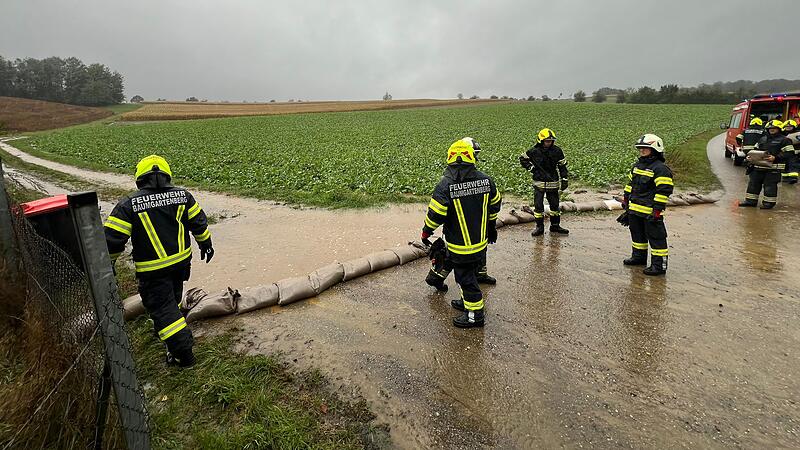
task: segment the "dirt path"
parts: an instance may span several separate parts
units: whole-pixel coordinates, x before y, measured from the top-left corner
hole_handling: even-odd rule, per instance
[[[245,330],[242,348],[254,353],[282,351],[301,366],[321,368],[343,391],[365,396],[382,421],[390,423],[395,444],[403,448],[674,447],[682,448],[797,447],[800,442],[800,378],[800,331],[796,325],[800,310],[800,249],[797,187],[782,186],[777,210],[738,209],[734,202],[744,193],[744,173],[722,157],[719,137],[708,144],[712,162],[728,192],[719,204],[668,211],[667,224],[670,234],[670,272],[666,278],[649,278],[620,262],[630,252],[628,231],[614,223],[614,214],[563,218],[572,233],[567,239],[550,236],[533,240],[526,226],[501,229],[500,242],[490,249],[490,269],[500,282],[487,290],[487,328],[467,331],[454,329],[449,321],[455,314],[446,301],[455,296],[434,294],[422,281],[428,268],[423,260],[340,285],[315,300],[203,324],[197,332],[215,332],[232,326]]]

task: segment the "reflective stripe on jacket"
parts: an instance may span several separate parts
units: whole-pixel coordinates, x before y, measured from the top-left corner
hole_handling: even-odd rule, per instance
[[[116,259],[124,249],[129,238],[133,244],[132,257],[138,276],[157,276],[184,266],[189,263],[192,255],[191,244],[189,234],[194,235],[196,241],[201,242],[209,240],[211,236],[205,213],[189,192],[181,188],[169,186],[161,189],[142,189],[120,200],[104,224],[106,240],[112,259]]]
[[[674,184],[671,171],[667,165],[655,156],[640,157],[629,173],[629,184],[625,186],[625,198],[628,205],[628,211],[637,215],[646,216],[651,214],[654,209],[663,211],[674,188]]]

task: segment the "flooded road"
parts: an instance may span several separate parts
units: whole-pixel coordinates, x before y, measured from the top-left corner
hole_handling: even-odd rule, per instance
[[[424,284],[426,260],[398,267],[339,285],[314,300],[206,323],[199,332],[213,332],[230,327],[243,328],[242,348],[252,353],[282,351],[301,367],[318,367],[344,392],[364,396],[381,420],[391,425],[393,441],[400,448],[656,447],[661,448],[800,447],[800,331],[797,324],[800,313],[800,238],[800,197],[795,186],[781,186],[777,210],[739,209],[734,204],[744,194],[745,175],[722,157],[720,138],[709,142],[711,160],[726,188],[725,198],[717,204],[670,210],[666,218],[670,247],[670,270],[665,278],[650,278],[620,262],[630,253],[630,233],[614,221],[616,214],[565,215],[562,223],[572,231],[568,237],[530,238],[530,225],[500,229],[500,241],[489,249],[489,272],[498,278],[497,286],[486,288],[487,324],[483,330],[455,330],[449,301],[458,290],[450,278],[450,294],[440,295]]]

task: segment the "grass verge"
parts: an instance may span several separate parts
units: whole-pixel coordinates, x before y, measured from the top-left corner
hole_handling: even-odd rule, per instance
[[[673,149],[667,149],[667,163],[673,171],[676,187],[683,191],[692,190],[711,191],[723,188],[722,184],[712,170],[707,154],[707,144],[711,139],[720,134],[720,130],[709,130],[709,131],[695,135],[682,144]]]
[[[131,325],[131,335],[140,382],[145,386],[153,432],[152,441],[154,448],[168,449],[191,448],[218,449],[271,448],[279,449],[318,448],[327,449],[386,448],[390,446],[387,427],[372,425],[374,417],[363,400],[356,403],[345,402],[329,392],[325,378],[317,371],[293,373],[291,367],[278,356],[243,355],[233,350],[236,340],[233,334],[198,339],[195,346],[198,363],[191,369],[166,368],[164,362],[163,346],[154,338],[151,327],[141,317]]]

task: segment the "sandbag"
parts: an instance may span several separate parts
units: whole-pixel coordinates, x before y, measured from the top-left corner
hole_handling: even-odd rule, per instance
[[[371,272],[379,271],[391,267],[398,265],[400,263],[399,258],[395,253],[389,250],[384,250],[384,251],[372,253],[366,256],[366,258],[369,262]]]
[[[696,196],[697,195],[686,194],[682,194],[678,196],[687,202],[692,205],[697,204],[706,203],[701,199]]]
[[[352,260],[342,263],[344,271],[343,281],[348,281],[359,277],[367,274],[371,272],[371,268],[369,260],[363,257],[356,259]]]
[[[690,203],[679,196],[675,195],[670,197],[668,202],[667,203],[668,206],[688,206],[691,204]]]
[[[216,294],[209,294],[199,288],[193,288],[188,290],[181,305],[186,317],[186,322],[194,322],[202,319],[230,314],[236,312],[236,305],[240,294],[235,290],[228,288],[226,290]]]
[[[309,276],[305,275],[281,280],[275,283],[278,287],[279,293],[278,305],[286,305],[301,300],[313,297],[317,295],[311,283]]]
[[[309,275],[309,279],[312,287],[317,295],[342,281],[344,277],[344,269],[341,263],[334,263],[318,269],[310,274]]]
[[[576,207],[577,211],[582,212],[588,212],[593,211],[593,206],[589,203],[578,203],[580,204],[576,204]]]
[[[565,212],[573,212],[577,210],[577,209],[574,202],[564,202],[560,203],[560,211]]]
[[[399,259],[399,264],[402,265],[416,260],[427,255],[425,251],[412,245],[407,245],[390,249],[390,251],[394,252]]]
[[[245,289],[239,292],[241,297],[237,300],[236,313],[240,314],[260,309],[271,306],[277,305],[279,297],[278,285],[274,284],[257,286]]]
[[[597,211],[610,210],[609,208],[604,201],[601,200],[597,201],[587,202],[586,204],[590,206],[591,209],[588,211]]]
[[[510,214],[506,214],[502,216],[502,220],[505,225],[514,225],[519,223],[519,218]]]
[[[500,219],[496,220],[496,224],[495,228],[498,229],[503,228],[501,227],[505,226],[504,221],[503,223]]]
[[[519,211],[511,209],[510,214],[514,216],[515,216],[519,219],[519,223],[526,223],[533,222],[534,218],[533,214],[527,212],[523,210],[524,211]]]
[[[716,203],[718,200],[718,198],[712,196],[700,194],[696,194],[697,198],[701,199],[704,203]]]
[[[133,319],[145,313],[146,311],[142,302],[141,298],[138,294],[127,298],[122,301],[124,317],[124,320],[128,321]]]

